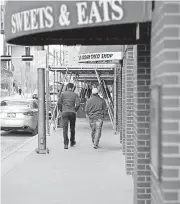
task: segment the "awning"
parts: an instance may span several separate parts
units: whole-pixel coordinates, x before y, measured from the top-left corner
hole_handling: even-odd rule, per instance
[[[88,45],[123,44],[131,44],[138,39],[136,39],[136,33],[137,23],[140,23],[140,29],[146,24],[151,21],[151,1],[130,1],[114,0],[108,1],[101,0],[97,1],[7,1],[5,9],[5,34],[7,42],[11,44],[28,45],[41,45],[58,44],[73,45],[77,44]]]

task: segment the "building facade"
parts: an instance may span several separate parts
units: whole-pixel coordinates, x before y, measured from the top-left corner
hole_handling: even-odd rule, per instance
[[[6,56],[10,56],[12,57],[11,61],[2,61],[1,59],[1,96],[8,96],[13,95],[13,94],[18,92],[18,88],[22,88],[25,92],[33,92],[34,89],[37,89],[37,71],[36,62],[35,60],[31,61],[26,61],[26,62],[21,59],[22,55],[31,55],[35,56],[37,51],[41,50],[41,46],[30,46],[32,47],[14,45],[8,44],[6,42],[4,34],[4,18],[5,6],[3,0],[1,3],[0,21],[1,23],[1,32],[0,36],[1,44],[1,50],[0,55]]]
[[[13,84],[13,72],[14,70],[11,62],[9,62],[1,61],[1,97],[6,96],[12,95],[14,91]],[[6,55],[9,53],[11,53],[11,47],[7,45],[6,41],[5,43],[4,28],[4,16],[5,8],[4,3],[5,2],[1,1],[0,8],[0,45],[1,43],[0,51],[0,55]]]

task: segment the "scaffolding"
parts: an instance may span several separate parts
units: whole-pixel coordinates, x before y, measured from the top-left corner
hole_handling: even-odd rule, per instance
[[[54,79],[56,78],[60,80],[61,81],[58,82],[62,84],[61,88],[58,93],[59,95],[61,94],[63,90],[66,90],[66,88],[64,89],[64,85],[72,80],[75,86],[73,91],[75,91],[77,87],[77,83],[79,82],[82,84],[79,88],[81,89],[81,93],[79,95],[81,100],[87,93],[87,92],[89,84],[91,84],[91,88],[93,86],[97,86],[100,88],[102,96],[104,99],[106,103],[109,117],[113,128],[116,133],[117,126],[116,123],[116,104],[116,70],[117,65],[116,63],[108,64],[88,64],[82,63],[84,64],[80,64],[72,66],[49,66],[49,71],[53,72],[54,74]],[[57,100],[55,105],[54,105],[50,122],[50,127],[53,122],[54,125],[53,127],[54,131],[57,127],[57,124],[60,117],[61,117],[61,113],[58,109],[58,100]],[[107,83],[111,83],[114,87],[114,93],[113,98],[111,95],[108,89]],[[59,75],[64,77],[62,81],[62,77],[57,77],[59,72],[61,74]]]

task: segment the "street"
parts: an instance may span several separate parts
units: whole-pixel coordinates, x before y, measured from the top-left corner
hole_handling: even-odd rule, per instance
[[[18,131],[19,132],[11,131],[1,131],[1,162],[6,159],[14,153],[26,143],[29,139],[33,137],[30,133]]]

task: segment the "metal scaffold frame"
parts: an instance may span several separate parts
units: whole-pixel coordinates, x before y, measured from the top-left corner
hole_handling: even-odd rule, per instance
[[[67,79],[68,73],[70,76],[68,81],[70,82],[72,76],[74,79],[75,86],[73,91],[75,91],[77,82],[84,82],[97,81],[102,91],[103,98],[104,98],[106,103],[110,120],[115,133],[116,131],[116,101],[116,94],[114,94],[114,100],[111,99],[107,92],[107,86],[105,82],[106,81],[110,80],[115,82],[114,85],[114,90],[116,90],[116,63],[112,64],[87,64],[83,63],[78,65],[72,66],[49,66],[49,71],[55,72],[54,73],[54,75],[58,73],[59,73],[65,76],[62,82],[62,87],[60,91],[59,92],[60,95],[63,90],[63,88],[66,81],[67,83]],[[58,99],[55,105],[49,125],[51,126],[51,125],[54,120],[54,125],[53,129],[55,130],[57,126],[57,122],[61,114],[58,110]]]

